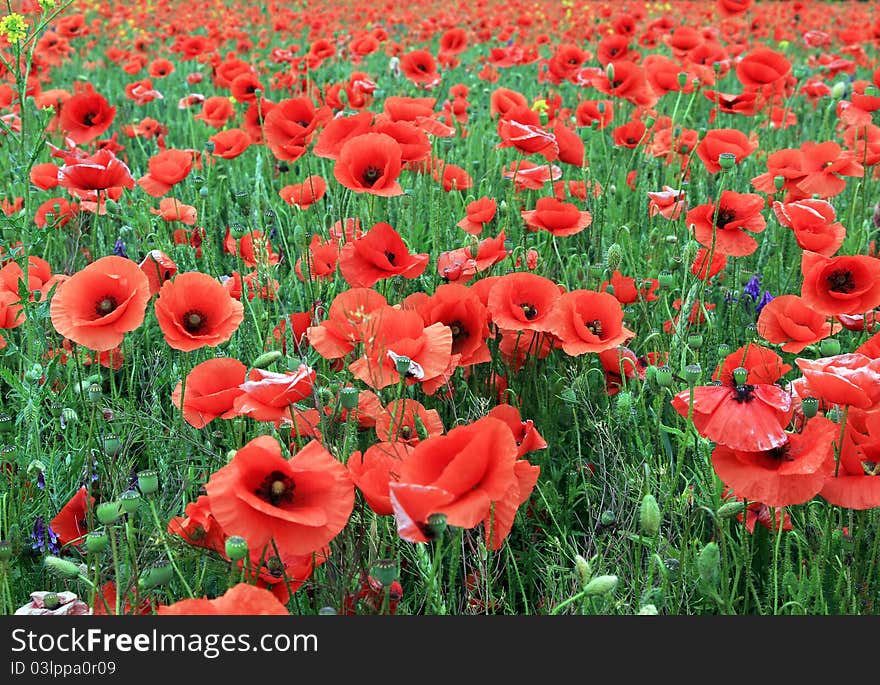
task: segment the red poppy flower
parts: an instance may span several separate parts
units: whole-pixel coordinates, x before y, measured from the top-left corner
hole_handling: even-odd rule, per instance
[[[163,252],[159,250],[150,250],[139,265],[139,267],[146,276],[149,283],[150,295],[156,295],[160,290],[162,285],[176,274],[178,269],[177,265]]]
[[[179,536],[189,544],[215,551],[225,558],[225,541],[228,536],[211,513],[209,497],[202,495],[194,502],[188,503],[185,508],[184,516],[171,518],[168,525],[168,533]]]
[[[88,511],[94,505],[95,499],[88,494],[87,488],[83,485],[68,501],[51,521],[49,525],[57,536],[60,544],[65,546],[71,544],[80,545],[85,542],[84,538],[89,531],[88,524]]]
[[[437,411],[427,409],[416,400],[405,399],[392,401],[378,415],[375,426],[377,437],[383,442],[401,442],[414,446],[424,439],[444,433],[443,421]]]
[[[841,326],[836,323],[832,326],[824,316],[813,309],[800,297],[793,295],[783,295],[776,297],[763,307],[757,322],[757,329],[760,336],[769,342],[782,345],[782,350],[786,352],[799,353],[809,346],[839,331]]]
[[[334,277],[339,256],[339,246],[335,238],[325,241],[318,234],[314,234],[305,257],[307,274],[311,280],[327,280]],[[299,258],[295,265],[295,271],[300,280],[305,281],[307,277],[303,272],[303,258]]]
[[[218,96],[208,97],[203,103],[201,112],[193,117],[196,119],[200,119],[213,128],[222,129],[235,114],[234,108],[228,97]]]
[[[289,616],[287,609],[270,591],[242,582],[229,589],[222,595],[214,599],[184,599],[167,606],[161,605],[157,608],[157,615],[280,615]]]
[[[663,191],[648,192],[649,202],[649,213],[652,217],[658,214],[669,220],[676,220],[682,211],[686,211],[688,206],[684,191],[674,189],[668,186],[663,186]]]
[[[520,459],[514,463],[514,473],[515,481],[510,485],[506,494],[499,500],[494,503],[489,513],[483,518],[484,536],[487,547],[492,550],[499,550],[512,529],[518,508],[527,501],[533,491],[540,473],[540,467],[529,463],[524,459]]]
[[[57,170],[57,176],[60,186],[70,189],[72,193],[80,196],[91,191],[119,191],[123,188],[134,188],[134,181],[127,166],[109,150],[101,149],[93,155],[78,159],[71,159],[64,165]]]
[[[497,209],[497,204],[496,200],[486,197],[482,197],[468,204],[466,208],[466,217],[456,224],[470,234],[479,236],[485,225],[494,219]]]
[[[186,272],[164,283],[155,302],[155,314],[168,346],[183,351],[190,351],[206,346],[215,347],[229,339],[243,320],[243,304],[231,298],[222,284],[206,274],[195,272]]]
[[[371,287],[380,280],[395,276],[401,276],[405,278],[415,278],[422,274],[427,265],[429,258],[429,254],[411,254],[400,236],[389,224],[379,222],[360,238],[343,246],[340,253],[339,264],[343,278],[353,287]]]
[[[53,326],[59,334],[91,350],[104,351],[117,347],[122,341],[125,333],[137,329],[143,321],[150,294],[148,279],[133,261],[121,257],[109,256],[97,260],[58,285],[50,305],[50,315]]]
[[[317,110],[311,100],[307,96],[282,100],[266,114],[263,123],[266,143],[278,160],[294,161],[303,155],[316,129],[328,121],[333,115],[329,107],[323,107]]]
[[[526,330],[538,332],[550,331],[551,314],[560,295],[560,288],[552,281],[532,273],[516,272],[500,277],[494,283],[489,292],[487,308],[494,323],[501,328],[513,330]]]
[[[193,165],[193,154],[185,150],[169,149],[152,156],[148,164],[149,172],[138,180],[138,184],[149,194],[155,197],[161,196],[168,192],[174,185],[184,180],[189,174]]]
[[[699,205],[688,212],[686,220],[693,230],[696,240],[701,244],[710,248],[714,245],[715,251],[730,256],[746,256],[755,252],[758,243],[745,232],[760,233],[766,228],[766,222],[760,212],[764,205],[764,199],[756,194],[744,194],[731,191],[722,191],[717,211],[714,203]]]
[[[599,352],[619,346],[636,334],[623,326],[623,312],[620,304],[616,298],[608,293],[585,290],[576,290],[564,294],[558,299],[548,321],[548,329],[560,340],[563,351],[568,355],[577,356],[591,352]]]
[[[185,204],[174,198],[163,198],[159,204],[159,209],[150,209],[150,213],[160,215],[167,222],[178,221],[186,225],[192,226],[196,223],[197,217],[197,211],[195,207]]]
[[[737,451],[721,445],[716,446],[712,454],[713,466],[720,479],[740,497],[759,501],[773,507],[781,507],[804,503],[819,493],[826,481],[834,472],[834,439],[839,431],[838,425],[823,417],[818,416],[808,421],[803,433],[790,433],[786,442],[777,448],[760,452],[747,452]]]
[[[734,372],[739,367],[745,368],[748,372],[748,382],[754,384],[773,384],[792,369],[791,365],[784,363],[781,357],[771,349],[754,343],[748,343],[726,356],[723,362],[718,366],[713,374],[712,379],[721,382],[726,385],[734,385]]]
[[[84,92],[73,95],[65,101],[60,113],[60,124],[67,136],[76,143],[81,145],[93,141],[108,129],[113,122],[116,112],[116,108],[109,105],[108,100],[98,93],[90,92]]]
[[[596,129],[601,130],[610,125],[613,120],[613,101],[609,100],[589,100],[580,102],[575,110],[575,115],[578,126],[585,127],[592,126],[593,122],[597,122]]]
[[[368,506],[379,516],[387,516],[395,512],[391,504],[390,483],[397,480],[397,473],[403,460],[412,452],[413,447],[404,442],[378,442],[368,448],[363,454],[356,452],[349,457],[346,465],[351,479],[364,496]]]
[[[646,134],[646,126],[641,120],[632,120],[616,128],[612,132],[612,137],[614,145],[624,147],[630,149],[634,149],[640,145],[645,138]]]
[[[247,416],[259,421],[274,422],[277,427],[283,423],[292,424],[291,405],[312,394],[316,373],[311,367],[301,364],[296,371],[280,373],[272,372],[256,368],[251,370],[248,379],[240,385],[242,392],[233,397],[232,414]]]
[[[475,293],[465,286],[451,283],[439,286],[434,294],[417,307],[425,326],[441,323],[449,327],[452,334],[452,354],[460,355],[459,366],[466,366],[491,361],[491,354],[486,342],[490,335],[488,325],[488,311]]]
[[[656,279],[648,279],[648,286],[637,287],[635,279],[631,277],[623,276],[619,270],[615,270],[612,275],[610,282],[603,282],[599,288],[600,292],[605,291],[609,284],[612,288],[614,297],[622,304],[631,304],[637,302],[640,298],[647,302],[659,299],[654,293],[659,286],[659,281]]]
[[[767,451],[784,445],[788,438],[783,428],[788,425],[791,415],[791,396],[776,385],[761,383],[736,385],[731,381],[718,386],[698,386],[693,389],[692,419],[700,435],[732,449],[747,452]],[[689,391],[679,392],[672,400],[672,406],[681,416],[688,417],[690,404]]]
[[[880,260],[864,255],[828,257],[804,250],[802,257],[801,269],[803,276],[803,281],[801,294],[806,303],[820,313],[825,315],[862,314],[880,306]]]
[[[541,127],[539,115],[528,107],[516,107],[506,112],[498,121],[498,134],[502,142],[495,147],[499,148],[514,147],[523,154],[539,154],[549,161],[557,160],[559,153],[559,146],[554,135]]]
[[[798,244],[802,249],[830,257],[840,248],[846,236],[846,229],[836,220],[836,212],[829,202],[819,199],[805,199],[783,203],[775,201],[772,206],[775,215],[780,224],[793,230]]]
[[[245,383],[247,367],[239,361],[231,358],[213,358],[201,363],[192,369],[186,377],[185,394],[182,410],[184,419],[195,428],[202,428],[219,416],[223,418],[230,418],[236,414],[232,411],[234,400],[245,391],[240,386]],[[172,394],[172,403],[180,410],[183,384],[179,381]]]
[[[736,76],[746,88],[760,88],[766,85],[772,85],[787,77],[791,70],[791,63],[784,55],[766,48],[761,47],[753,50],[738,62],[736,68]]]
[[[326,181],[320,175],[310,175],[301,183],[292,185],[284,186],[279,192],[280,197],[288,204],[304,210],[324,197],[327,189]]]
[[[506,498],[511,487],[518,483],[514,469],[517,449],[512,433],[505,423],[492,417],[484,417],[473,423],[455,428],[446,435],[432,438],[420,443],[400,466],[399,481],[390,485],[390,495],[398,525],[398,533],[405,541],[424,542],[431,536],[426,521],[431,514],[445,513],[448,525],[471,529],[491,514],[493,505]]]
[[[718,159],[723,152],[735,155],[735,163],[739,163],[757,149],[758,143],[756,138],[749,139],[743,132],[736,129],[714,129],[707,132],[696,148],[697,154],[703,162],[708,172],[714,175],[722,170]]]
[[[227,533],[244,537],[251,549],[262,549],[274,542],[282,553],[298,555],[313,553],[326,545],[345,527],[354,506],[354,488],[344,466],[330,455],[319,443],[312,441],[289,459],[282,456],[280,444],[273,437],[261,436],[252,440],[238,450],[229,464],[212,474],[205,486],[213,515]]]
[[[592,217],[588,211],[580,211],[575,204],[561,202],[553,197],[542,197],[538,199],[534,210],[521,212],[522,218],[532,230],[544,229],[556,236],[566,236],[578,233],[590,225],[592,221]]]
[[[414,50],[401,56],[400,61],[400,67],[401,71],[408,79],[424,88],[431,88],[435,86],[440,82],[441,76],[437,69],[436,62],[430,52],[418,49],[420,50]]]
[[[352,288],[337,295],[330,306],[327,319],[319,325],[310,327],[307,332],[308,339],[313,348],[325,359],[335,359],[343,357],[352,352],[357,344],[366,340],[370,337],[375,326],[374,315],[386,307],[387,302],[381,294],[369,288]]]
[[[522,420],[519,409],[509,404],[499,404],[489,411],[488,416],[501,420],[510,428],[517,445],[517,459],[521,458],[530,452],[547,448],[548,444],[536,429],[533,420]]]
[[[393,196],[403,194],[403,190],[398,182],[401,166],[402,152],[400,146],[394,138],[385,134],[375,133],[367,133],[349,138],[342,146],[334,170],[334,176],[341,185],[357,193],[368,193],[381,196]]]
[[[239,156],[250,146],[252,142],[249,136],[243,129],[233,128],[221,131],[211,136],[208,140],[214,144],[213,154],[224,159],[232,159]]]
[[[811,394],[827,403],[851,406],[861,409],[868,409],[876,405],[880,399],[880,359],[872,359],[859,353],[849,353],[813,360],[798,358],[796,363],[805,377]]]

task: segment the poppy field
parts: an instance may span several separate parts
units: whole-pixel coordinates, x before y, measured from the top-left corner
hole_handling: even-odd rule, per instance
[[[43,0],[6,0],[0,17],[0,614],[516,614],[879,614],[880,588],[880,7],[871,2],[607,2],[526,0],[422,3]]]

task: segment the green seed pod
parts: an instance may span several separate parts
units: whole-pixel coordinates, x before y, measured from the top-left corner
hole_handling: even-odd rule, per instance
[[[805,397],[802,401],[802,408],[804,415],[807,419],[813,418],[817,415],[819,406],[819,400],[814,397]]]
[[[749,373],[747,368],[743,367],[737,367],[732,372],[734,383],[738,386],[746,384],[748,377]]]
[[[12,547],[8,540],[0,540],[0,563],[4,563],[9,561],[12,556]]]
[[[820,354],[824,357],[830,357],[840,354],[841,346],[839,341],[834,338],[825,338],[820,343]]]
[[[101,554],[106,548],[109,541],[106,531],[100,530],[90,532],[86,537],[85,541],[87,552],[94,554]]]
[[[57,593],[53,592],[48,592],[43,598],[43,604],[46,609],[52,610],[56,609],[60,606],[61,602],[60,598]]]
[[[14,420],[12,416],[5,412],[0,414],[0,434],[5,434],[11,432],[14,427]]]
[[[337,612],[335,608],[331,606],[324,606],[318,610],[318,615],[329,616],[337,615]]]
[[[732,501],[724,504],[719,507],[715,515],[720,519],[732,518],[740,514],[744,511],[745,507],[744,503],[741,501]]]
[[[714,588],[718,585],[720,573],[720,551],[717,542],[709,542],[700,553],[697,560],[697,567],[702,581],[709,587]]]
[[[677,80],[679,87],[685,87],[689,75],[685,72],[679,72],[677,75]]]
[[[75,579],[79,577],[80,573],[80,566],[72,561],[55,556],[51,555],[45,557],[44,564],[48,571],[60,578]]]
[[[370,576],[380,582],[384,588],[390,587],[398,578],[398,566],[396,561],[392,559],[380,559],[370,568]]]
[[[685,368],[683,373],[686,381],[691,386],[696,385],[700,380],[702,373],[702,367],[698,364],[688,364]]]
[[[784,176],[774,176],[774,186],[777,191],[781,191],[785,184],[786,180]]]
[[[340,390],[339,394],[342,407],[347,410],[351,410],[358,407],[359,391],[353,387],[345,387]]]
[[[662,387],[670,387],[673,381],[673,374],[670,366],[663,366],[657,367],[656,378],[657,383]]]
[[[616,520],[616,515],[614,511],[610,510],[606,510],[601,513],[600,520],[601,525],[606,526],[611,526],[615,524]]]
[[[616,575],[602,575],[594,578],[585,586],[584,593],[588,596],[593,596],[607,594],[613,592],[617,587],[619,580]]]
[[[119,519],[123,513],[118,502],[105,502],[97,505],[95,512],[100,523],[104,525],[110,525]]]
[[[137,473],[138,483],[138,487],[143,495],[148,496],[157,492],[159,488],[159,481],[157,472],[154,470],[144,470]]]
[[[105,436],[102,442],[105,455],[111,458],[117,457],[121,454],[123,447],[123,441],[116,436],[111,434],[112,435]]]
[[[429,516],[428,515],[427,524],[432,533],[435,538],[443,535],[447,527],[447,518],[446,514],[440,513],[436,513]]]
[[[731,351],[731,346],[726,343],[720,343],[717,349],[717,353],[720,358],[725,358]]]
[[[169,583],[173,575],[173,569],[171,565],[156,567],[148,570],[141,574],[137,585],[142,589],[148,589]]]
[[[274,350],[263,353],[254,360],[253,365],[256,368],[265,369],[277,361],[282,358],[282,353],[277,350]]]
[[[395,367],[397,371],[401,376],[406,375],[410,371],[411,363],[411,358],[404,356],[398,356],[395,361]]]
[[[661,520],[661,514],[658,503],[652,494],[646,494],[642,501],[640,511],[640,527],[643,535],[650,538],[655,537],[659,532]]]
[[[674,287],[675,283],[675,279],[674,275],[669,271],[662,271],[658,276],[658,281],[661,288],[668,289]]]
[[[690,348],[696,350],[702,348],[704,340],[703,336],[700,334],[690,334],[687,339],[687,343]]]
[[[244,559],[248,553],[248,545],[246,539],[240,536],[229,536],[225,542],[225,551],[227,556],[233,561],[238,561]]]
[[[122,511],[127,514],[132,514],[136,512],[140,505],[141,501],[141,494],[135,490],[129,490],[124,492],[120,495],[119,502]]]
[[[736,162],[736,155],[733,153],[727,152],[723,152],[719,155],[718,162],[722,170],[727,170],[731,169],[735,166]]]

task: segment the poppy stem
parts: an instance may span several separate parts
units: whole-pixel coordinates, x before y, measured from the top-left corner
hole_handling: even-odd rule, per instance
[[[195,596],[185,577],[181,572],[178,566],[168,543],[166,535],[165,528],[161,525],[155,505],[155,501],[152,498],[148,501],[157,532],[161,540],[171,565],[181,582],[189,598],[194,598]],[[119,599],[119,594],[117,591],[117,603]],[[113,543],[113,538],[111,535],[111,546]]]
[[[844,408],[841,421],[841,427],[839,439],[835,444],[835,467],[834,478],[838,477],[840,461],[848,415],[849,405],[845,405]]]

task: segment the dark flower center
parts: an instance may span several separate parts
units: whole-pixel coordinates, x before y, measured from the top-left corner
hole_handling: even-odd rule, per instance
[[[276,556],[272,556],[266,560],[266,567],[268,571],[273,577],[278,578],[282,577],[284,572],[284,563]]]
[[[866,476],[880,476],[880,462],[866,461],[862,461],[862,467],[864,472]]]
[[[425,64],[420,63],[420,64],[417,65],[417,69],[423,72],[427,72],[428,70]]]
[[[92,112],[87,112],[83,118],[83,124],[87,126],[92,126],[95,124],[94,120],[98,113]]]
[[[207,317],[201,312],[197,310],[189,310],[184,314],[182,323],[184,328],[188,333],[194,334],[203,330],[207,324]]]
[[[836,270],[827,276],[827,281],[829,286],[829,290],[833,292],[845,293],[845,294],[853,292],[856,288],[855,280],[851,271],[847,270]]]
[[[107,295],[98,301],[95,308],[96,312],[99,316],[105,316],[113,312],[118,306],[118,302],[114,297]]]
[[[531,304],[523,303],[519,305],[522,309],[526,319],[530,321],[534,319],[538,316],[538,312],[536,308]]]
[[[409,440],[412,435],[412,431],[409,425],[404,425],[400,430],[400,436],[405,440]]]
[[[602,322],[597,319],[593,319],[595,320],[585,322],[586,328],[594,335],[598,337],[602,337],[603,329]]]
[[[734,400],[740,403],[744,403],[751,402],[754,398],[754,392],[755,388],[754,385],[747,384],[745,385],[737,385],[734,389]]]
[[[716,220],[716,227],[720,229],[726,228],[726,225],[732,221],[736,218],[736,213],[732,210],[724,208],[719,210]]]
[[[293,479],[279,471],[274,471],[265,477],[260,485],[254,492],[259,498],[277,507],[283,504],[288,504],[292,502],[295,485]]]
[[[780,462],[785,461],[794,461],[794,458],[790,456],[790,444],[787,444],[774,448],[766,452],[766,456],[772,459]]]
[[[396,257],[395,253],[389,251],[385,251],[384,254],[390,264],[394,265]]]
[[[383,172],[380,168],[370,165],[363,170],[362,179],[365,184],[371,187],[381,178]]]

